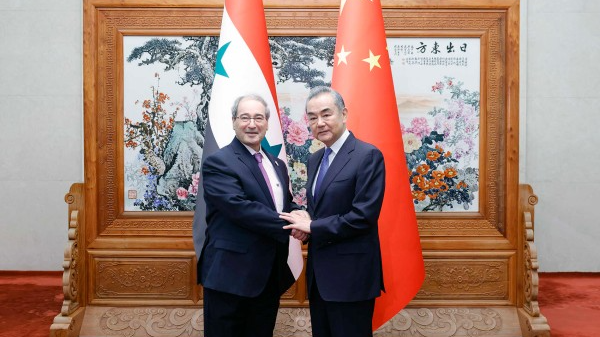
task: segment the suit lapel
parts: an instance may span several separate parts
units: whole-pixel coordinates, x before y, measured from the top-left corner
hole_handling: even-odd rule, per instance
[[[326,174],[324,177],[317,195],[317,203],[320,203],[323,195],[327,189],[330,184],[343,168],[351,159],[351,152],[354,151],[355,145],[355,140],[354,135],[350,134],[342,146],[339,151],[335,156],[333,162],[331,162]]]
[[[288,201],[286,195],[287,195],[286,188],[288,188],[289,182],[286,168],[284,167],[278,162],[276,157],[265,151],[265,153],[274,168],[280,182],[282,186],[279,188],[283,191],[284,209],[287,209],[287,205]]]
[[[275,170],[278,176],[279,180],[284,185],[286,181],[285,176],[286,172],[283,171],[283,169],[279,163],[274,156],[269,153],[265,151],[265,153],[268,159],[271,163]]]
[[[316,178],[317,169],[322,158],[324,154],[324,149],[320,149],[311,156],[310,155],[307,167],[308,171],[308,178],[306,187],[307,191],[306,190],[307,196],[307,200],[310,204],[314,204],[314,197],[312,193],[312,187]]]
[[[231,144],[234,151],[238,157],[250,171],[256,180],[260,189],[261,189],[269,205],[275,210],[275,206],[266,182],[264,178],[256,160],[250,153],[246,147],[236,138],[235,138]]]

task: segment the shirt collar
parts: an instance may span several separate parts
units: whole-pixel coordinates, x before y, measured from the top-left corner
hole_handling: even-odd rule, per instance
[[[250,153],[250,154],[254,156],[255,153],[260,153],[264,156],[262,157],[266,157],[265,153],[263,152],[262,147],[261,147],[259,151],[255,151],[254,149],[243,143],[242,144]]]
[[[337,141],[330,147],[334,154],[337,154],[350,134],[348,130],[349,129],[345,129],[343,133]]]

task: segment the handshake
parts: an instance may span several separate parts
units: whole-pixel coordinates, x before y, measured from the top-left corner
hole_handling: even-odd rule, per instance
[[[311,220],[310,216],[308,212],[304,210],[295,210],[289,213],[281,212],[279,217],[285,221],[289,222],[289,225],[284,226],[283,229],[291,229],[291,236],[296,239],[305,242],[308,240],[311,231],[310,228]]]

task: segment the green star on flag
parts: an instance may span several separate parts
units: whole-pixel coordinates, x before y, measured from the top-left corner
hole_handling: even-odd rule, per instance
[[[279,158],[279,153],[281,152],[282,144],[270,145],[266,137],[261,141],[261,146],[264,151],[268,152],[274,156]]]
[[[228,42],[222,46],[218,49],[215,69],[215,73],[216,75],[220,75],[228,78],[229,77],[223,65],[222,59],[231,42]]]

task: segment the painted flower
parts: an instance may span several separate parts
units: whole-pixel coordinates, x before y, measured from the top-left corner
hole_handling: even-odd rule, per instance
[[[449,178],[453,178],[457,176],[457,170],[455,168],[449,167],[444,171],[444,175]]]
[[[431,181],[431,183],[432,187],[438,189],[442,190],[446,190],[447,189],[447,185],[443,181],[436,179],[435,179]]]
[[[302,124],[295,121],[292,121],[289,126],[286,140],[290,143],[299,146],[305,145],[307,138],[308,140],[309,133],[308,129]]]
[[[188,190],[182,187],[179,187],[176,191],[177,197],[179,200],[183,200],[187,199],[188,195]]]
[[[431,130],[431,128],[429,127],[427,119],[423,117],[416,117],[418,118],[413,118],[411,121],[411,127],[406,132],[413,133],[418,137],[421,138],[425,136],[430,134]]]
[[[430,169],[430,166],[426,164],[421,164],[423,165],[419,165],[416,170],[418,174],[424,175],[428,173]]]
[[[421,138],[416,135],[412,133],[408,133],[404,135],[403,136],[403,141],[404,149],[405,153],[411,153],[419,149],[422,145]]]
[[[414,202],[416,209],[423,212],[432,211],[443,211],[460,205],[467,210],[476,197],[476,193],[479,189],[479,173],[477,168],[470,167],[471,163],[478,159],[479,133],[480,124],[479,109],[479,92],[462,89],[463,83],[446,76],[444,79],[433,83],[432,91],[444,96],[444,106],[434,108],[428,112],[428,116],[408,119],[401,127],[405,139],[405,150]],[[415,150],[406,144],[406,140],[410,140],[410,133],[419,138],[419,147]]]
[[[421,184],[424,180],[423,176],[417,175],[412,178],[412,183],[417,185]]]
[[[443,171],[436,171],[438,170],[434,171],[433,170],[432,174],[434,178],[440,180],[438,179],[442,179],[446,176],[445,175]]]
[[[313,139],[310,146],[309,151],[311,154],[314,153],[319,150],[325,146],[322,142],[316,139]]]
[[[442,89],[444,89],[444,83],[442,82],[435,82],[437,83],[433,86],[432,87],[432,92],[438,91],[442,92]]]
[[[463,170],[459,170],[459,176],[462,178],[466,185],[470,186],[472,188],[476,187],[478,182],[478,170],[474,168],[467,168]]]
[[[301,206],[306,206],[307,202],[306,197],[306,188],[301,188],[293,197],[293,202]]]
[[[283,109],[280,109],[280,114],[279,112],[282,128],[282,130],[288,130],[289,127],[292,122],[292,119],[290,119]]]
[[[189,193],[193,195],[197,195],[198,191],[198,187],[200,178],[200,174],[199,172],[192,175],[192,182],[189,187],[188,190]]]
[[[307,169],[305,164],[300,162],[294,162],[293,165],[293,169],[296,174],[297,177],[303,180],[307,180]]]
[[[412,191],[413,200],[414,199],[420,201],[421,201],[425,200],[426,196],[426,194],[422,191]]]
[[[431,189],[432,187],[431,182],[425,179],[422,179],[418,184],[418,186],[421,190],[426,191]]]
[[[150,173],[149,169],[147,168],[149,167],[143,166],[141,170],[142,174],[147,175],[149,174],[147,173]]]
[[[436,161],[440,156],[439,152],[435,151],[429,151],[427,154],[426,158],[432,161]]]

